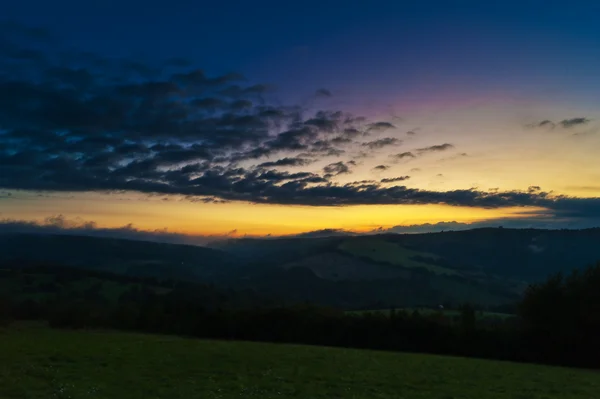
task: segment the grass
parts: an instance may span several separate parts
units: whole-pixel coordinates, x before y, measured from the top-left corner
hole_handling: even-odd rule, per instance
[[[457,271],[447,268],[411,259],[419,256],[435,260],[439,258],[438,256],[424,252],[420,252],[405,248],[395,243],[376,238],[364,239],[359,240],[353,239],[346,240],[339,244],[338,249],[349,254],[360,257],[364,257],[379,262],[383,262],[408,268],[424,268],[434,273],[441,275],[459,275]]]
[[[44,327],[10,327],[0,334],[0,399],[97,398],[118,399],[267,398],[364,398],[481,399],[498,398],[535,399],[574,398],[588,399],[600,397],[600,379],[597,372],[551,367],[448,357],[289,345],[195,340],[182,338],[111,332],[84,332],[51,330]]]
[[[417,308],[400,308],[396,311],[404,311],[411,313],[414,311],[418,311],[421,315],[426,316],[442,313],[446,317],[452,318],[460,316],[460,310],[447,309]],[[482,320],[489,319],[507,319],[516,316],[512,314],[483,311],[476,311],[475,313],[477,318]],[[381,314],[385,316],[389,316],[390,309],[374,309],[372,310],[361,310],[349,311],[346,313],[357,314],[363,314],[368,313]]]

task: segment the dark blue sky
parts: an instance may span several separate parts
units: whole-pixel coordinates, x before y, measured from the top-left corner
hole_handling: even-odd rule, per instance
[[[464,90],[506,89],[535,90],[539,87],[573,91],[583,95],[589,88],[586,78],[595,76],[600,65],[600,26],[597,22],[600,5],[594,1],[384,1],[359,2],[337,1],[306,1],[302,2],[262,1],[123,0],[87,1],[63,0],[20,0],[3,5],[2,13],[5,18],[32,25],[45,26],[73,45],[106,55],[144,57],[150,60],[182,55],[211,74],[231,70],[240,71],[253,80],[273,83],[279,86],[284,94],[295,93],[299,98],[316,87],[329,86],[349,96],[365,96],[370,101],[383,98],[391,99],[399,90],[411,96],[437,87],[441,90],[450,82],[449,91],[459,85]]]
[[[600,169],[597,155],[600,150],[600,1],[327,1],[227,1],[209,2],[186,0],[16,0],[0,6],[0,160],[0,190],[0,196],[6,216],[26,220],[61,214],[114,227],[133,222],[145,229],[168,227],[192,233],[215,234],[235,230],[250,234],[281,234],[328,228],[366,230],[399,225],[446,222],[467,223],[511,218],[527,225],[600,226]],[[24,26],[47,28],[53,39],[26,45],[17,41],[33,41]],[[189,60],[188,68],[164,67],[161,74],[147,73],[174,56]],[[52,197],[38,197],[35,190],[50,192]],[[243,82],[231,71],[248,77]]]

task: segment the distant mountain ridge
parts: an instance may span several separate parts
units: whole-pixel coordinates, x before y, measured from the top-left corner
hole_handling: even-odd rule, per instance
[[[549,274],[561,271],[567,272],[574,268],[585,267],[600,260],[600,228],[575,230],[515,229],[501,228],[480,228],[469,230],[411,234],[395,234],[391,233],[376,235],[335,237],[262,239],[246,238],[218,243],[213,247],[244,256],[268,258],[273,254],[287,254],[286,257],[295,258],[309,251],[323,251],[336,243],[345,242],[348,247],[367,241],[378,240],[395,244],[407,250],[421,252],[433,255],[438,259],[429,259],[428,262],[453,269],[471,269],[505,276],[522,278],[528,281],[543,279]]]
[[[239,263],[235,256],[216,249],[189,245],[162,243],[125,239],[63,234],[39,234],[18,233],[14,234],[0,234],[0,262],[23,261],[79,267],[121,274],[170,278],[190,278],[207,279],[218,276],[227,269],[236,267]]]
[[[233,239],[216,243],[210,247],[69,235],[15,234],[0,234],[0,263],[13,265],[42,264],[63,265],[134,276],[212,283],[235,289],[251,290],[295,302],[307,301],[345,308],[434,305],[445,303],[473,302],[490,306],[516,301],[528,283],[544,280],[550,274],[587,266],[600,260],[600,229],[574,230],[559,230],[483,228],[471,230],[437,233],[367,235],[302,238]]]

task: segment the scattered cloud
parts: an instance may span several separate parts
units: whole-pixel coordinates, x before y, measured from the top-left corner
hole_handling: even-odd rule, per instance
[[[388,167],[390,166],[384,165],[378,165],[373,168],[373,169],[377,171],[384,171],[390,168]]]
[[[556,220],[556,218],[542,215],[543,216],[523,217],[497,218],[468,223],[453,221],[446,221],[435,223],[431,223],[407,225],[400,225],[385,229],[377,229],[370,233],[387,233],[406,234],[435,233],[451,231],[460,231],[484,228],[496,228],[500,227],[518,229],[582,229],[593,228],[598,225],[599,219],[586,220],[582,219],[577,220],[565,219]],[[539,248],[529,248],[533,251],[539,250]]]
[[[550,120],[545,120],[527,125],[528,128],[539,128],[551,130],[559,127],[564,129],[568,129],[579,126],[588,124],[592,120],[585,117],[576,117],[574,118],[564,119],[556,123]]]
[[[332,176],[343,174],[350,173],[350,167],[347,165],[350,163],[346,163],[339,161],[341,162],[332,163],[324,167],[323,170],[326,174],[327,175],[334,175]]]
[[[372,123],[368,125],[368,131],[384,131],[386,130],[396,128],[393,124],[388,122],[380,121],[381,122]]]
[[[380,180],[381,183],[389,183],[403,181],[410,179],[410,176],[401,176],[399,177],[389,178],[385,178]]]
[[[99,227],[95,221],[87,221],[77,218],[69,219],[62,215],[46,217],[43,221],[34,221],[10,219],[0,219],[0,233],[45,234],[62,234],[79,235],[95,237],[105,237],[165,243],[193,245],[206,245],[214,241],[220,240],[228,238],[228,234],[210,236],[192,235],[170,232],[166,229],[144,230],[137,228],[131,224],[127,224],[120,227],[113,228]]]
[[[354,182],[347,183],[347,185],[372,185],[377,183],[376,180],[369,179],[369,180],[354,181]]]
[[[469,156],[468,154],[463,152],[464,153],[459,153],[452,156],[440,159],[439,162],[451,161],[454,160],[467,157]]]
[[[328,237],[345,236],[349,236],[356,235],[356,233],[349,231],[341,229],[321,229],[319,230],[311,231],[303,233],[285,236],[291,238],[291,237],[298,238],[317,238]]]
[[[314,160],[303,158],[292,158],[286,157],[276,161],[266,162],[259,164],[258,167],[266,168],[266,167],[289,166],[305,166],[310,164],[314,162]]]
[[[416,151],[420,154],[422,154],[434,152],[440,152],[449,150],[454,148],[454,145],[448,143],[444,143],[444,144],[437,145],[433,145],[428,147],[418,148]]]
[[[411,152],[404,152],[402,153],[401,153],[390,155],[390,157],[395,159],[396,160],[401,160],[406,158],[410,159],[412,158],[416,158],[416,155]]]
[[[367,147],[372,150],[374,149],[378,149],[394,145],[398,145],[402,144],[402,140],[395,138],[389,137],[385,137],[387,138],[384,138],[368,142],[362,144],[363,147]]]
[[[584,117],[575,117],[577,118],[565,119],[559,122],[559,125],[564,128],[570,128],[581,125],[584,125],[590,122],[590,119],[588,119]]]
[[[62,215],[48,217],[41,221],[9,219],[0,219],[0,234],[22,233],[29,234],[62,234],[101,237],[191,245],[209,246],[224,240],[241,237],[250,237],[241,233],[236,229],[216,235],[193,235],[171,232],[167,229],[143,230],[129,224],[114,228],[100,227],[95,221],[87,221],[77,218],[69,219]],[[596,227],[600,219],[581,219],[573,220],[564,218],[559,220],[551,216],[540,215],[531,217],[515,218],[497,218],[468,223],[453,221],[407,225],[399,225],[388,228],[380,227],[366,232],[362,232],[333,228],[329,228],[290,235],[282,237],[311,238],[342,236],[351,236],[381,234],[412,234],[470,230],[480,228],[495,228],[499,227],[523,229],[537,228],[542,229],[580,229]],[[540,247],[531,247],[531,251],[537,251]],[[269,234],[266,239],[279,237]]]
[[[25,43],[49,40],[44,33],[25,29],[19,34],[27,40],[18,42],[3,34],[0,52],[0,188],[7,190],[28,190],[42,192],[117,192],[128,191],[165,196],[178,195],[196,201],[245,201],[255,203],[333,206],[368,204],[441,204],[489,208],[522,206],[543,208],[561,217],[582,218],[600,214],[600,199],[557,196],[540,190],[483,192],[473,189],[435,191],[399,186],[382,186],[380,182],[338,184],[329,180],[333,176],[350,173],[357,162],[344,159],[332,163],[328,157],[339,157],[359,147],[365,155],[401,141],[392,137],[374,140],[359,146],[353,144],[355,139],[395,128],[389,121],[376,122],[346,112],[304,108],[295,104],[282,105],[274,99],[272,86],[249,81],[236,72],[212,76],[183,62],[169,61],[158,67],[133,60],[116,60],[62,50],[55,45],[51,53],[38,46]],[[392,155],[392,161],[409,160],[428,153],[448,151],[455,146],[444,143]],[[276,169],[289,166],[305,166],[313,159],[328,164],[320,170],[291,173]],[[563,119],[555,125],[565,129],[589,123],[589,118]],[[17,61],[21,67],[10,68]],[[65,56],[57,61],[58,52]]]
[[[549,120],[544,120],[542,121],[537,123],[529,124],[528,127],[533,128],[542,128],[551,129],[555,128],[556,124],[553,122]]]

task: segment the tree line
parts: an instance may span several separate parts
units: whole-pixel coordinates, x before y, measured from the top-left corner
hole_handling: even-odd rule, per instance
[[[366,312],[354,313],[308,304],[281,306],[254,293],[225,292],[210,286],[169,281],[145,280],[141,283],[136,278],[62,269],[53,270],[58,282],[93,275],[95,279],[115,279],[129,286],[113,300],[97,286],[83,291],[63,291],[59,286],[45,286],[47,293],[41,300],[12,296],[0,297],[0,322],[7,324],[14,320],[42,320],[57,328],[104,328],[215,339],[261,341],[442,354],[585,367],[600,367],[600,264],[565,276],[559,274],[551,276],[547,281],[529,287],[517,307],[518,315],[513,318],[487,320],[477,318],[475,307],[467,304],[459,307],[458,316],[450,317],[443,312],[423,312],[391,309],[387,312]],[[3,273],[19,273],[24,272],[15,270]]]

